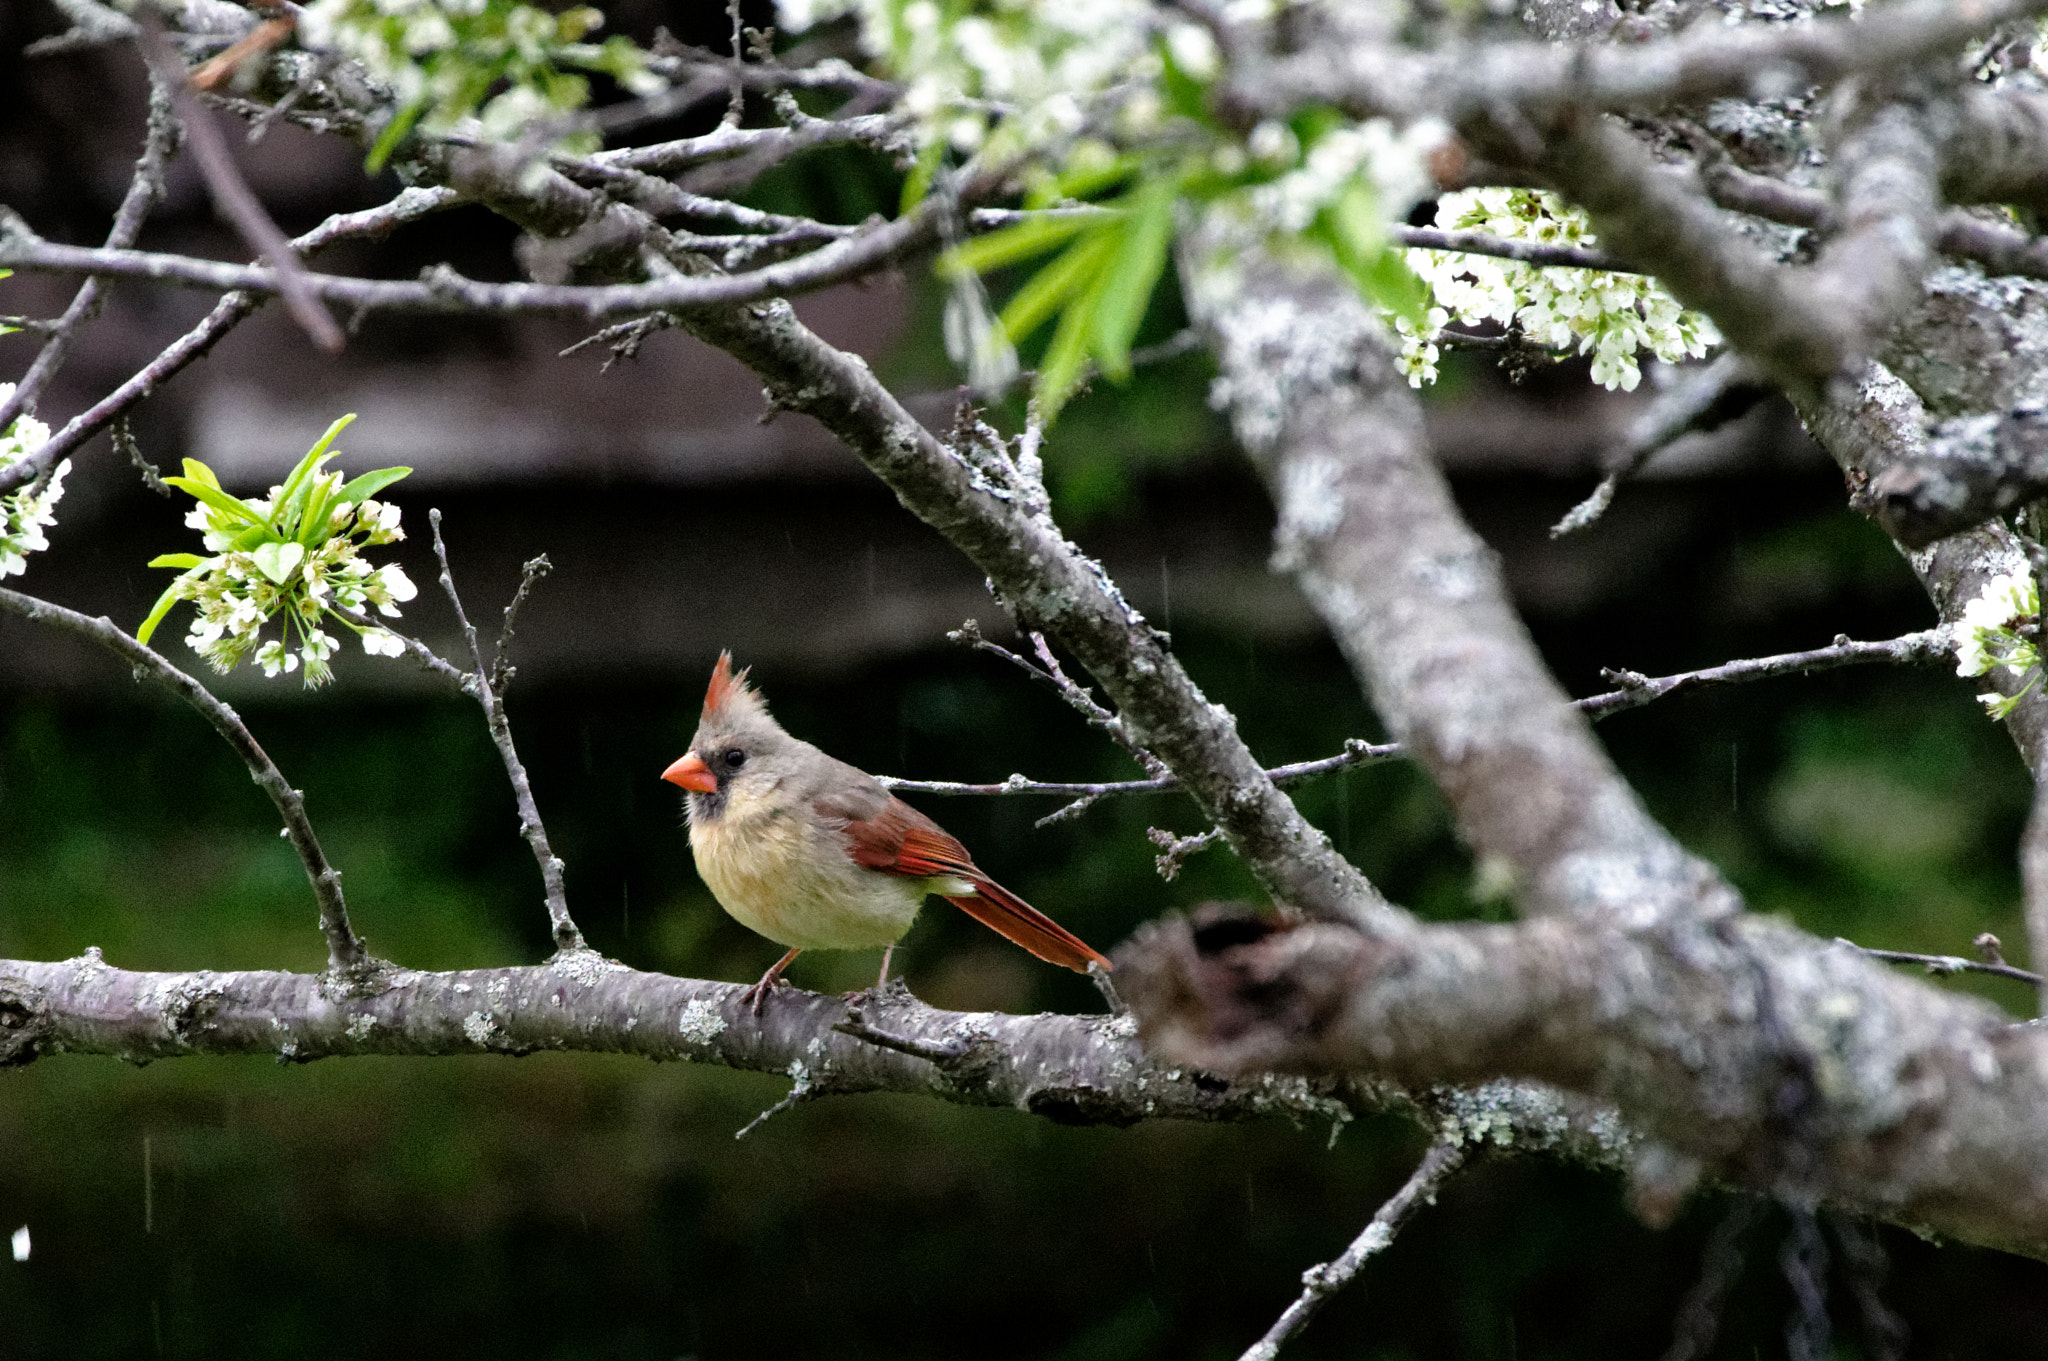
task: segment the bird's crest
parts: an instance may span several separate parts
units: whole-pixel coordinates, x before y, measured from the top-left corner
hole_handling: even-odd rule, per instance
[[[707,721],[714,719],[731,722],[753,715],[767,716],[763,700],[747,685],[748,669],[733,671],[730,651],[722,651],[710,680],[703,705],[702,718]]]

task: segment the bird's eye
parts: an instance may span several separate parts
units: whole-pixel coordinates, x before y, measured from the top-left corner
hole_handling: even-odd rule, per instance
[[[746,754],[737,748],[727,750],[724,754],[724,763],[731,769],[738,769],[743,765],[746,759]]]

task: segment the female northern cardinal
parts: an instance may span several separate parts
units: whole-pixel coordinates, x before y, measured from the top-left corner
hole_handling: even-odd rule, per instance
[[[1085,973],[1092,963],[1109,970],[1110,961],[978,870],[959,841],[885,789],[875,778],[786,733],[724,652],[715,666],[691,749],[663,772],[662,778],[687,790],[691,845],[699,872],[725,911],[748,928],[791,948],[742,998],[758,1013],[764,998],[801,950],[885,948],[880,985],[888,980],[889,951],[908,930],[926,895],[939,895],[1040,958]]]

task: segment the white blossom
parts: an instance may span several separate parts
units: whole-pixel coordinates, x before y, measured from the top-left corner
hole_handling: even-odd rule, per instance
[[[1965,606],[1954,630],[1958,676],[1975,677],[2002,668],[2019,677],[2034,674],[2018,692],[2008,695],[1992,691],[1977,696],[1994,718],[2004,718],[2039,679],[2038,667],[2042,659],[2036,640],[2019,631],[2038,622],[2040,601],[2037,584],[2031,571],[2023,565],[1993,576]]]
[[[49,548],[45,530],[55,524],[55,508],[63,494],[64,480],[72,465],[68,459],[59,463],[39,489],[34,482],[10,495],[0,497],[0,577],[25,574],[27,555]],[[49,442],[50,426],[25,412],[17,416],[0,435],[0,471],[20,463]],[[0,403],[10,399],[17,389],[13,383],[0,383]]]
[[[1432,291],[1435,303],[1460,322],[1517,325],[1531,341],[1593,355],[1592,376],[1605,387],[1632,390],[1641,382],[1637,356],[1645,349],[1667,364],[1701,356],[1721,338],[1707,316],[1687,310],[1649,277],[1530,264],[1474,254],[1410,249],[1409,263]],[[1438,201],[1436,224],[1445,230],[1477,230],[1505,238],[1561,246],[1591,246],[1597,241],[1584,214],[1546,191],[1490,188],[1444,194]],[[1404,367],[1424,367],[1404,350]]]

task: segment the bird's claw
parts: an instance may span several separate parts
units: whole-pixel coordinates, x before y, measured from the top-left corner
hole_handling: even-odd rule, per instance
[[[754,1016],[759,1017],[763,1011],[767,995],[774,990],[790,986],[785,980],[778,976],[769,976],[763,978],[740,993],[736,1000],[749,1009]]]

